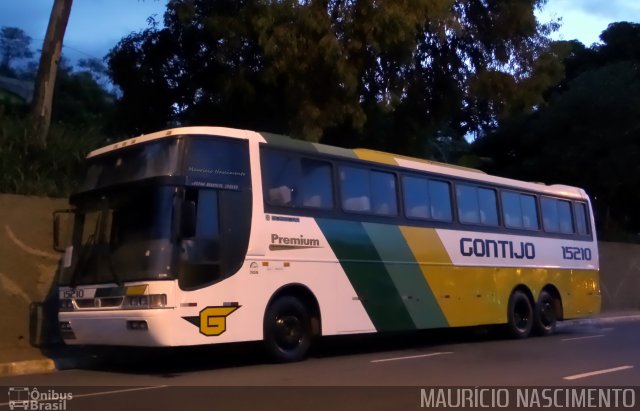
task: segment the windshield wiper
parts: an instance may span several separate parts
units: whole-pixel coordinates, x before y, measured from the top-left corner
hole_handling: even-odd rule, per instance
[[[109,238],[111,237],[112,223],[108,223],[111,219],[109,204],[107,198],[103,196],[103,204],[97,228],[98,228],[98,257],[99,255],[98,263],[102,263],[103,260],[106,259],[106,266],[115,283],[119,286],[123,286],[124,283],[115,270],[113,264]]]
[[[114,281],[117,285],[121,287],[124,285],[124,281],[122,279],[117,273],[118,272],[114,268],[112,257],[112,253],[109,247],[109,244],[103,243],[101,248],[104,249],[104,253],[106,254],[106,265]]]
[[[76,286],[76,281],[78,277],[79,273],[84,271],[88,265],[89,260],[90,260],[93,253],[93,249],[95,245],[95,233],[89,236],[85,244],[81,245],[77,261],[71,268],[71,277],[69,282],[69,286],[73,288]]]

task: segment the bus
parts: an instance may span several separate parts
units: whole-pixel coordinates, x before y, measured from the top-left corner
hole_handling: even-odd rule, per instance
[[[187,346],[262,340],[268,353],[278,362],[303,360],[316,337],[438,328],[501,324],[516,338],[552,334],[559,320],[590,316],[600,311],[599,261],[593,213],[588,195],[581,188],[526,182],[489,175],[482,171],[365,149],[347,149],[302,141],[280,135],[219,127],[181,127],[144,135],[97,149],[87,156],[86,173],[80,189],[69,198],[71,209],[54,212],[54,246],[63,253],[59,278],[59,328],[66,344],[137,346]]]

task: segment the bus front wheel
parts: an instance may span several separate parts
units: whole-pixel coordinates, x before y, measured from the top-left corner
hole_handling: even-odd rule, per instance
[[[304,359],[310,347],[312,335],[310,317],[303,303],[293,296],[284,296],[279,298],[269,305],[266,312],[264,322],[264,342],[267,353],[272,359],[278,362],[292,362]]]
[[[553,334],[554,333],[557,321],[556,306],[554,297],[546,291],[541,291],[535,307],[534,322],[535,332],[540,335],[544,336]]]
[[[510,335],[515,338],[521,339],[529,336],[533,327],[534,317],[533,308],[527,295],[523,291],[516,290],[512,294],[509,300],[508,309],[508,322],[507,327]]]

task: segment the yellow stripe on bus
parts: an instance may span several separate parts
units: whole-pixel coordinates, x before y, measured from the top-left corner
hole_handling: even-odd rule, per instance
[[[126,293],[124,293],[128,296],[132,296],[143,295],[145,294],[148,287],[147,283],[142,285],[132,286],[130,286],[126,287]]]
[[[421,263],[444,264],[451,265],[452,261],[448,254],[435,229],[415,227],[403,226],[400,229],[415,258],[416,262]]]
[[[369,161],[390,165],[397,166],[398,163],[394,156],[388,153],[367,149],[354,149],[353,151],[359,159]]]
[[[446,250],[435,229],[412,227],[400,227],[402,232],[437,302],[450,326],[467,326],[481,324],[499,324],[507,322],[507,304],[512,291],[517,285],[526,285],[535,300],[545,285],[552,284],[558,289],[563,305],[565,318],[575,318],[587,316],[600,311],[600,292],[597,288],[598,270],[579,270],[548,268],[533,268],[454,266]]]

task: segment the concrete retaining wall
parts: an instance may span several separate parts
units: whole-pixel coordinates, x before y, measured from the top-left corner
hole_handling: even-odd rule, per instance
[[[0,364],[4,353],[14,353],[9,360],[14,361],[23,358],[14,358],[16,352],[21,352],[20,357],[33,358],[33,352],[40,353],[30,345],[34,336],[42,335],[42,331],[34,332],[31,319],[34,315],[31,303],[45,300],[51,291],[58,262],[59,254],[52,250],[52,210],[67,208],[67,200],[2,194],[0,200]]]
[[[631,244],[600,242],[599,249],[601,270],[600,275],[603,306],[602,307],[603,311],[635,310],[640,310],[640,245]]]

